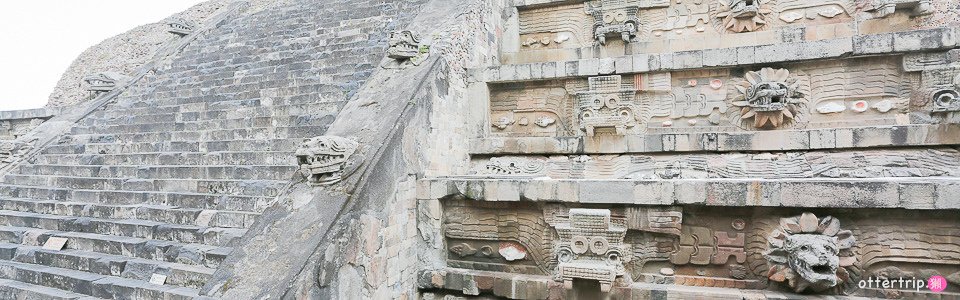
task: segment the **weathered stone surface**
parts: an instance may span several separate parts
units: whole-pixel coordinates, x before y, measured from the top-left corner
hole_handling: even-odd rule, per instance
[[[960,17],[952,0],[850,1],[671,1],[663,0],[373,1],[369,0],[209,2],[178,16],[105,42],[85,53],[65,75],[50,104],[79,103],[67,109],[0,113],[0,298],[104,298],[449,299],[499,297],[516,299],[801,298],[812,294],[921,297],[910,289],[861,289],[856,283],[865,277],[945,275],[952,284],[960,271],[960,233],[956,213],[960,206],[960,58]],[[95,99],[71,96],[83,75],[100,73],[86,81]],[[41,249],[52,237],[68,239],[64,250]],[[115,56],[89,60],[107,47],[118,51]],[[153,275],[167,276],[165,286],[147,283]],[[954,298],[960,291],[953,284],[942,295]]]

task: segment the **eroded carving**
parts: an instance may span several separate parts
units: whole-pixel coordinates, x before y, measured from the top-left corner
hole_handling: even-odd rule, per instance
[[[674,246],[677,251],[672,254],[670,258],[670,262],[677,265],[691,264],[698,265],[725,265],[731,257],[738,263],[744,263],[746,259],[746,254],[744,251],[745,237],[744,233],[735,233],[731,234],[723,231],[714,231],[708,228],[691,226],[683,226],[678,245]]]
[[[771,280],[778,282],[788,282],[789,286],[797,292],[811,291],[820,292],[837,286],[849,279],[849,275],[845,267],[851,266],[855,263],[856,259],[850,249],[856,243],[851,230],[841,230],[839,219],[828,216],[821,219],[810,213],[805,213],[800,216],[781,219],[779,228],[775,229],[768,238],[769,250],[764,254],[770,265],[768,276]]]
[[[168,22],[169,27],[168,32],[180,36],[185,36],[190,34],[194,32],[197,27],[196,23],[192,21],[180,18],[176,18]]]
[[[636,90],[623,87],[620,75],[589,77],[589,90],[577,93],[580,128],[589,136],[594,136],[596,128],[614,128],[617,135],[626,135],[628,128],[632,128],[638,125],[639,111],[635,100]]]
[[[772,12],[770,0],[720,0],[720,5],[716,17],[721,19],[722,27],[727,30],[738,33],[743,32],[751,32],[759,30],[767,24],[766,16]]]
[[[429,47],[420,43],[420,39],[414,32],[407,30],[402,31],[396,31],[391,33],[389,40],[388,56],[392,61],[385,62],[382,66],[385,68],[399,68],[411,66],[418,66],[429,57]]]
[[[483,175],[498,175],[502,176],[507,175],[538,175],[543,174],[547,164],[544,161],[536,159],[521,159],[505,157],[494,157],[478,168],[477,173]]]
[[[109,71],[107,72],[103,72],[86,76],[83,80],[86,86],[86,90],[90,92],[97,93],[108,92],[113,90],[118,86],[130,79],[129,77],[116,72]]]
[[[318,186],[334,184],[342,180],[342,173],[348,159],[357,149],[359,145],[357,142],[342,137],[332,136],[318,136],[304,141],[296,151],[296,156],[302,172],[307,176],[311,185]]]
[[[623,241],[627,230],[624,224],[612,220],[610,210],[604,209],[569,209],[569,219],[556,225],[557,232],[560,237],[555,249],[558,262],[558,276],[564,283],[565,288],[572,289],[573,279],[582,279],[599,281],[602,291],[606,292],[610,290],[615,279],[625,275],[624,261],[629,261],[630,248]]]
[[[622,40],[629,43],[636,35],[638,30],[638,17],[639,7],[635,2],[626,0],[598,0],[586,4],[586,13],[594,17],[594,36],[598,43],[602,44],[606,44],[606,39],[608,35],[615,35],[621,37]]]
[[[736,106],[741,108],[739,115],[740,120],[753,119],[753,127],[765,129],[778,128],[789,122],[793,122],[803,112],[801,108],[807,104],[806,96],[808,93],[796,78],[791,77],[790,72],[786,69],[763,68],[758,72],[752,71],[745,74],[746,79],[734,86],[740,94],[733,99],[732,105]]]
[[[931,4],[932,0],[872,0],[869,2],[870,6],[867,10],[874,12],[876,18],[884,18],[894,13],[898,9],[910,9],[913,16],[926,15],[933,12],[933,8]]]
[[[12,140],[7,140],[5,141],[0,141],[0,164],[13,164],[21,161],[24,156],[33,149],[33,141],[29,142],[23,142]]]

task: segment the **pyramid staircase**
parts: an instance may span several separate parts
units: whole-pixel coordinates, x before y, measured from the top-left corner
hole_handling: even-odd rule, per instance
[[[293,152],[303,139],[323,134],[327,127],[311,116],[335,113],[338,104],[323,105],[314,98],[296,97],[264,103],[259,99],[231,100],[227,97],[211,101],[210,97],[181,97],[183,86],[172,84],[133,88],[135,96],[125,95],[116,103],[94,112],[76,124],[55,143],[44,148],[41,153],[6,174],[0,184],[0,299],[22,298],[69,299],[89,297],[123,299],[188,299],[194,297],[260,213],[289,182],[297,167]],[[47,250],[42,247],[51,236],[69,239],[62,250]],[[164,285],[148,283],[154,274],[168,276]],[[168,78],[145,78],[142,82],[156,82]]]
[[[296,126],[299,116],[308,114],[318,105],[307,103],[285,103],[263,106],[256,101],[189,102],[171,98],[140,102],[127,107],[111,106],[82,120],[56,144],[45,148],[41,154],[5,176],[0,187],[0,298],[14,298],[34,295],[40,298],[71,299],[87,296],[103,298],[193,298],[259,214],[286,185],[297,168],[293,153],[301,139],[324,132],[323,126]],[[51,236],[69,239],[63,250],[46,250],[41,247]],[[147,283],[153,274],[167,275],[166,285]]]

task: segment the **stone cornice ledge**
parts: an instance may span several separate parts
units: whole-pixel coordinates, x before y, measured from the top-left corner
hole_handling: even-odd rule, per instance
[[[930,210],[935,209],[960,209],[960,178],[931,177],[925,178],[830,178],[770,180],[758,179],[622,180],[557,180],[548,178],[512,177],[451,177],[424,179],[418,182],[417,195],[420,200],[440,199],[454,194],[478,201],[535,201],[614,205],[694,205],[721,206],[857,208],[896,208]]]
[[[418,287],[424,290],[445,290],[472,296],[490,294],[511,299],[547,299],[554,295],[567,293],[561,283],[555,280],[551,276],[522,274],[452,268],[444,268],[436,270],[421,270],[418,276]],[[803,295],[791,294],[767,290],[689,286],[679,285],[680,280],[690,281],[719,280],[719,278],[677,275],[668,277],[669,284],[660,284],[637,282],[624,286],[615,286],[611,292],[612,299],[705,299],[728,300],[757,299],[801,299]],[[884,291],[879,289],[863,289],[862,293],[872,297],[884,297]],[[866,299],[862,297],[832,295],[828,297],[819,297],[813,299],[830,299],[839,300]],[[904,290],[905,295],[919,297],[924,294]]]
[[[596,58],[566,61],[504,65],[470,70],[471,81],[493,83],[544,80],[614,74],[622,74],[673,71],[706,68],[733,67],[760,64],[795,62],[818,59],[832,59],[836,58],[944,50],[960,47],[960,27],[951,27],[867,35],[860,35],[846,38],[753,46],[687,51],[653,54],[639,54],[609,58]]]
[[[714,152],[745,151],[799,151],[829,149],[841,149],[879,147],[906,147],[948,145],[960,145],[960,124],[942,124],[940,125],[909,125],[797,130],[757,131],[749,132],[713,132],[668,133],[612,137],[606,136],[601,139],[586,137],[491,137],[471,140],[469,152],[475,155],[498,154],[605,154],[709,151]]]

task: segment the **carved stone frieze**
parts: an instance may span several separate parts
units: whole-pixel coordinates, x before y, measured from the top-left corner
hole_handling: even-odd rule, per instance
[[[171,20],[167,23],[169,27],[168,32],[180,36],[185,36],[190,34],[194,32],[198,26],[195,22],[188,20],[180,18],[176,18]]]
[[[84,77],[83,81],[85,85],[85,89],[90,92],[96,93],[100,93],[112,91],[118,86],[130,79],[130,77],[116,72],[109,71],[89,75]]]
[[[636,36],[639,26],[638,14],[640,7],[636,2],[628,0],[596,0],[591,2],[586,3],[586,13],[592,16],[594,20],[594,36],[597,42],[601,44],[606,44],[606,39],[608,35],[613,35],[618,36],[625,42],[629,42]]]
[[[22,160],[25,154],[31,151],[35,142],[35,140],[27,142],[12,140],[0,140],[0,165],[13,164]]]
[[[839,220],[830,216],[819,218],[811,213],[805,213],[797,217],[781,219],[779,228],[773,231],[769,238],[769,250],[765,255],[770,266],[768,275],[771,280],[779,282],[787,282],[794,291],[799,292],[809,291],[820,292],[835,287],[848,280],[850,276],[845,267],[851,266],[856,262],[856,258],[850,250],[857,243],[850,230],[841,230]]]
[[[789,123],[794,122],[805,112],[804,108],[807,103],[806,97],[809,92],[796,78],[792,77],[789,70],[783,69],[764,68],[759,71],[753,71],[747,72],[744,80],[736,84],[735,87],[739,93],[732,101],[732,105],[740,108],[739,115],[740,120],[752,120],[752,127],[763,129],[773,129],[780,128]]]
[[[620,74],[610,76],[589,77],[589,91],[576,93],[577,106],[581,130],[585,132],[587,136],[594,136],[597,128],[613,128],[617,135],[626,135],[628,129],[639,125],[640,113],[638,106],[635,100],[636,90],[631,88],[624,88]]]
[[[302,172],[308,177],[310,184],[315,186],[330,185],[334,184],[342,180],[343,171],[348,159],[357,149],[359,144],[352,140],[341,137],[333,136],[321,136],[305,140],[296,151],[296,156]]]
[[[542,175],[546,168],[546,164],[544,161],[536,159],[523,159],[500,157],[496,157],[477,167],[476,173],[482,175],[506,176],[517,175],[525,176]]]
[[[398,31],[392,32],[389,39],[388,56],[391,60],[384,62],[381,67],[388,68],[402,68],[412,66],[418,66],[429,57],[429,47],[422,44],[420,39],[414,32],[407,30]]]
[[[913,16],[925,15],[933,13],[932,0],[870,0],[868,11],[874,12],[876,18],[884,18],[894,13],[899,9],[908,9]]]
[[[761,30],[768,22],[767,17],[773,12],[771,4],[771,0],[719,0],[720,5],[715,17],[721,19],[722,27],[726,30],[738,33],[743,32],[751,32]]]
[[[625,275],[624,261],[629,261],[630,249],[623,241],[627,230],[625,224],[612,220],[610,210],[602,209],[570,209],[568,220],[556,225],[556,230],[560,237],[555,249],[558,262],[558,277],[563,281],[566,288],[571,290],[574,279],[596,280],[600,283],[601,291],[609,291],[617,277]]]

